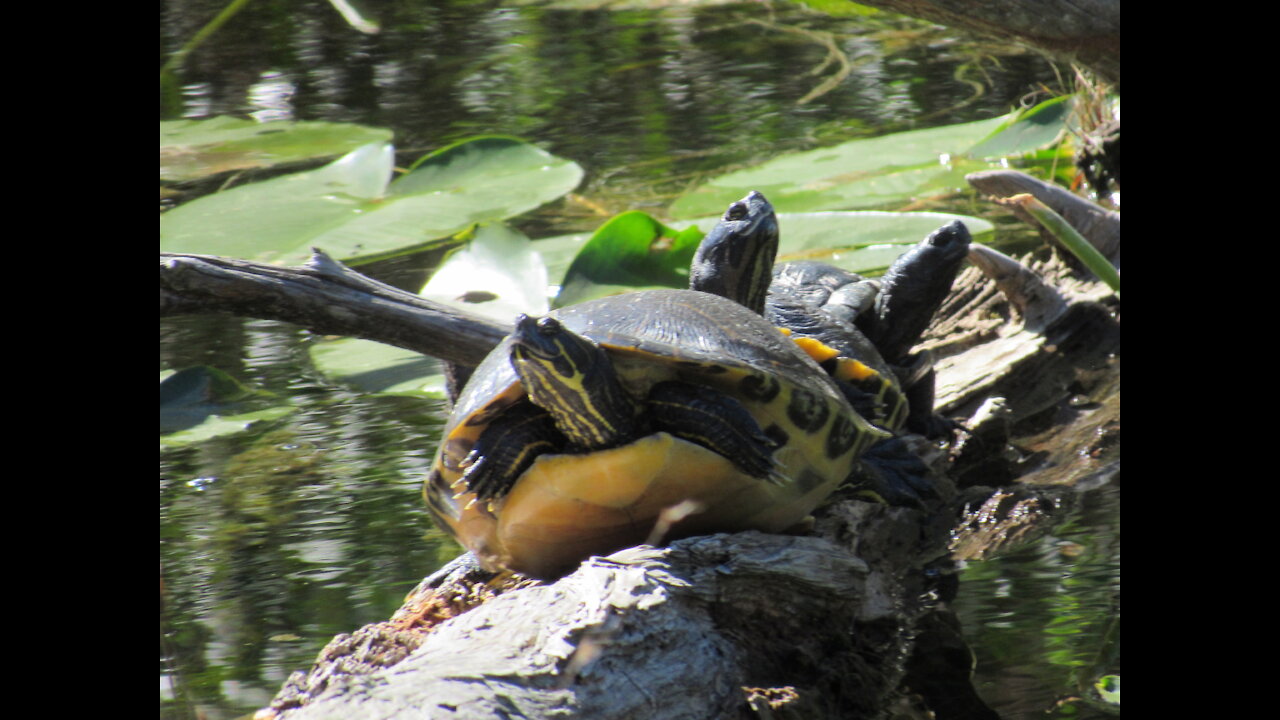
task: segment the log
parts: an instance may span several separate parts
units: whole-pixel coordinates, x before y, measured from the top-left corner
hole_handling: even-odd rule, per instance
[[[1021,43],[1039,49],[1064,62],[1080,64],[1092,70],[1098,77],[1120,89],[1120,0],[857,0],[859,4],[870,6],[1003,40]]]
[[[1034,196],[1061,216],[1117,267],[1119,267],[1120,245],[1120,213],[1100,206],[1074,194],[1059,186],[1045,182],[1023,172],[1011,170],[991,170],[972,173],[966,176],[966,181],[977,190],[989,196],[1006,197],[1027,193]],[[1013,211],[1025,222],[1038,228],[1038,223],[1023,210],[1014,206]],[[1045,231],[1042,235],[1054,245],[1051,235]]]
[[[849,500],[823,515],[821,534],[856,537],[859,550],[821,538],[746,533],[688,538],[664,548],[641,546],[589,561],[561,581],[512,589],[439,625],[412,648],[404,660],[389,667],[348,663],[347,672],[292,677],[289,689],[259,718],[398,718],[580,717],[602,720],[646,718],[705,720],[742,717],[754,704],[791,717],[869,717],[882,707],[905,675],[911,625],[931,607],[920,562],[944,555],[950,523],[925,523],[920,512]],[[406,626],[390,623],[366,634],[365,643],[342,640],[342,648],[394,645]]]
[[[343,335],[377,341],[466,366],[475,366],[512,328],[381,283],[352,270],[315,248],[311,259],[302,268],[291,268],[216,256],[160,253],[160,316],[200,313],[218,313],[295,323],[321,335]]]

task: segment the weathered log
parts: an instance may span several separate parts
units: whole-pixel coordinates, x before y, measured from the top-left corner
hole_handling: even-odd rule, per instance
[[[1037,48],[1065,62],[1074,62],[1089,68],[1102,79],[1118,87],[1120,83],[1120,1],[1115,0],[857,0],[859,3],[1000,39],[1018,42]]]
[[[704,720],[745,717],[754,704],[783,717],[869,717],[879,710],[903,678],[913,621],[931,607],[921,563],[944,553],[950,523],[926,522],[919,511],[849,501],[832,506],[819,522],[821,534],[855,539],[840,544],[821,538],[744,533],[690,538],[663,548],[641,546],[585,562],[575,573],[555,583],[514,589],[435,627],[396,665],[347,666],[358,672],[325,674],[322,683],[299,675],[263,717],[305,718],[478,718],[511,717],[650,718]],[[397,644],[401,628],[389,626],[363,632],[384,646]]]
[[[1005,197],[1028,193],[1034,196],[1061,216],[1117,267],[1119,267],[1120,244],[1120,213],[1102,207],[1070,192],[1059,186],[1045,182],[1023,172],[1010,170],[992,170],[972,173],[966,176],[967,182],[981,192],[990,196]],[[1033,226],[1039,225],[1029,214],[1015,206],[1013,210],[1021,219]],[[1052,242],[1052,236],[1046,232],[1041,234]]]
[[[218,313],[295,323],[319,334],[343,335],[373,340],[467,366],[475,366],[512,328],[490,320],[380,283],[341,264],[317,249],[304,267],[292,268],[216,256],[160,253],[160,316],[200,313]]]

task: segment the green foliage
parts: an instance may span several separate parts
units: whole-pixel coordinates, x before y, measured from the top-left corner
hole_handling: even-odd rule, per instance
[[[677,199],[670,209],[673,217],[693,217],[718,212],[750,190],[762,191],[780,212],[800,212],[904,206],[919,197],[952,193],[967,188],[964,178],[966,174],[994,166],[985,160],[997,151],[1004,156],[1030,152],[1053,142],[1064,129],[1064,102],[1060,99],[1043,103],[1025,112],[987,120],[892,134],[778,157],[763,164],[717,177]]]
[[[240,118],[222,116],[201,120],[160,121],[160,181],[179,181],[192,180],[229,171],[269,167],[285,163],[337,156],[371,143],[390,142],[392,131],[349,123],[281,121],[262,123]]]
[[[618,215],[600,227],[580,250],[568,269],[555,303],[564,306],[609,294],[648,287],[687,287],[690,263],[705,232],[694,225],[679,231],[669,227],[644,212],[630,211]]]
[[[305,261],[314,246],[345,262],[352,264],[414,252],[438,239],[458,233],[474,223],[500,220],[532,210],[571,191],[582,179],[582,168],[515,138],[491,136],[460,142],[420,159],[409,173],[391,183],[393,155],[390,144],[375,143],[362,146],[324,167],[226,190],[189,202],[161,215],[161,250],[239,257],[258,261],[297,264]]]
[[[1028,193],[1005,199],[1005,204],[1017,204],[1027,211],[1092,272],[1112,289],[1118,298],[1120,294],[1120,273],[1108,259],[1063,218],[1041,201]]]

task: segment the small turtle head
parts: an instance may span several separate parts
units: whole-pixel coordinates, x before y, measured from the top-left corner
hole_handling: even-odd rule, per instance
[[[778,244],[778,223],[773,208],[761,193],[752,190],[742,199],[731,204],[718,224],[702,241],[691,265],[690,288],[722,296],[735,301],[762,315]]]

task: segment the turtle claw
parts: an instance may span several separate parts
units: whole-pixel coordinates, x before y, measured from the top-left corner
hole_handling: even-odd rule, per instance
[[[911,507],[923,509],[933,506],[944,499],[944,489],[949,481],[940,475],[911,447],[910,436],[899,435],[877,443],[867,450],[861,458],[860,467],[854,471],[862,491],[873,493],[888,505]],[[927,442],[922,438],[916,437],[921,442]]]

